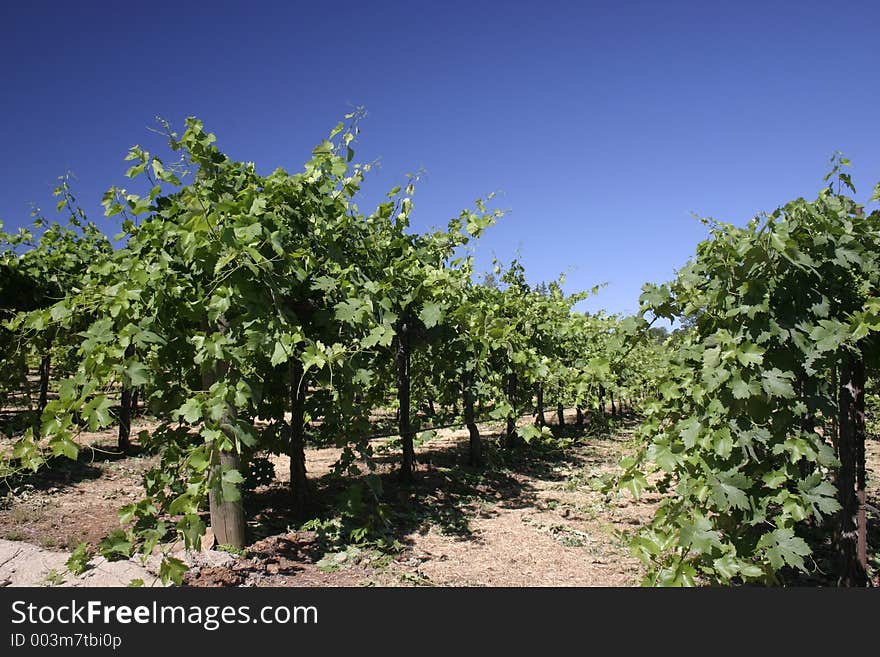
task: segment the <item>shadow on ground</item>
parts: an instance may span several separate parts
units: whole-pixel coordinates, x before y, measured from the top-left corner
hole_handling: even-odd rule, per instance
[[[419,450],[414,481],[408,484],[401,483],[398,476],[399,453],[395,452],[376,455],[380,475],[376,475],[382,494],[378,500],[373,497],[363,477],[343,479],[328,475],[313,483],[311,499],[326,502],[308,507],[303,519],[292,517],[289,489],[278,484],[260,489],[245,500],[247,514],[252,520],[252,541],[286,534],[303,527],[302,520],[309,520],[304,526],[318,529],[315,544],[305,551],[293,542],[289,549],[298,551],[290,558],[318,561],[325,551],[353,542],[353,532],[369,530],[360,537],[386,547],[411,545],[413,535],[435,530],[463,541],[480,541],[470,525],[473,518],[493,512],[483,501],[500,508],[515,509],[535,506],[538,497],[535,482],[561,482],[567,479],[572,470],[589,466],[602,458],[591,450],[574,450],[572,446],[619,439],[593,425],[588,428],[570,424],[563,427],[551,426],[554,440],[515,447],[504,447],[501,434],[486,432],[482,435],[487,465],[482,469],[468,465],[467,441],[427,443]],[[617,425],[617,429],[631,427],[636,418],[624,418]]]
[[[107,462],[114,462],[143,455],[141,449],[134,445],[125,453],[117,451],[115,447],[96,446],[81,446],[77,459],[71,459],[65,456],[50,456],[45,465],[36,472],[25,470],[8,478],[3,484],[10,489],[28,488],[38,491],[45,491],[53,488],[61,490],[81,482],[100,478],[102,474],[102,466]],[[14,469],[21,464],[17,459],[10,459],[10,464]]]

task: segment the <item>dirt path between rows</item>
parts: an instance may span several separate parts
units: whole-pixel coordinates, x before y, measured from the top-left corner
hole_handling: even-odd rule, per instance
[[[393,475],[399,454],[378,448],[379,471],[393,514],[397,550],[332,547],[317,534],[292,522],[287,512],[287,458],[272,457],[277,482],[260,488],[247,502],[252,543],[236,555],[216,549],[188,555],[177,546],[175,554],[192,565],[184,583],[195,586],[638,586],[645,569],[628,551],[628,535],[651,519],[659,498],[649,495],[636,502],[627,496],[610,500],[597,490],[597,477],[616,470],[620,458],[634,449],[630,430],[620,427],[613,435],[575,436],[571,445],[536,455],[531,448],[515,459],[494,444],[498,436],[490,426],[481,426],[492,466],[483,473],[466,467],[468,433],[464,430],[443,430],[418,448],[417,483],[411,488],[399,488]],[[34,475],[0,503],[0,585],[25,586],[125,586],[134,578],[156,586],[157,558],[109,563],[97,556],[84,576],[70,575],[64,565],[73,547],[83,540],[94,547],[103,536],[118,527],[117,509],[139,498],[143,473],[156,463],[156,457],[112,455],[113,434],[91,436],[96,452],[85,450],[77,463],[60,460],[50,470]],[[341,452],[337,448],[307,449],[307,468],[323,499],[330,501],[335,491],[321,484]],[[868,442],[869,499],[880,497],[877,473],[880,462],[880,441]]]
[[[466,481],[460,478],[467,445],[467,431],[445,430],[418,448],[418,485],[401,504],[412,511],[401,522],[398,550],[390,553],[368,548],[335,549],[320,542],[315,532],[284,526],[284,512],[267,511],[253,531],[254,541],[241,555],[212,550],[199,556],[176,552],[193,566],[185,581],[192,586],[391,586],[428,585],[451,586],[613,586],[638,584],[642,574],[641,565],[629,555],[620,531],[630,530],[651,516],[653,499],[608,504],[593,488],[595,476],[614,469],[627,444],[627,435],[586,438],[547,461],[542,459],[494,469],[488,477],[468,472]],[[156,463],[156,457],[112,455],[113,434],[88,436],[96,452],[85,451],[78,462],[58,461],[53,468],[35,476],[6,499],[0,511],[0,563],[17,549],[20,553],[0,570],[0,585],[123,586],[138,578],[148,585],[156,584],[157,559],[141,565],[138,559],[109,563],[97,556],[85,575],[73,576],[63,565],[74,547],[83,540],[94,547],[106,533],[118,528],[117,510],[140,497],[142,474]],[[278,483],[261,489],[261,512],[285,495],[288,465],[286,457],[272,457]],[[308,474],[316,480],[329,472],[340,453],[337,448],[307,449]],[[391,451],[379,457],[381,474],[390,478],[398,455]],[[483,426],[490,447],[495,435]]]

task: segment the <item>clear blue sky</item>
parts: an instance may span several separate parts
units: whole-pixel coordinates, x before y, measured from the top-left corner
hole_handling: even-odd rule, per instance
[[[125,184],[123,156],[132,143],[161,149],[161,139],[147,130],[158,114],[180,127],[185,116],[198,115],[231,157],[254,162],[266,173],[279,166],[298,171],[311,149],[352,106],[364,105],[368,112],[356,157],[362,161],[381,158],[382,168],[367,182],[365,200],[377,199],[407,173],[424,167],[427,173],[416,194],[416,228],[442,224],[478,197],[499,189],[498,205],[511,211],[477,246],[478,263],[486,268],[493,255],[507,261],[519,250],[532,280],[551,279],[566,270],[571,291],[607,281],[608,286],[584,308],[634,311],[642,283],[668,281],[707,232],[690,213],[741,223],[796,196],[815,196],[833,150],[852,158],[854,178],[864,201],[880,175],[879,2],[516,2],[300,2],[173,3],[151,2],[5,2],[0,10],[0,216],[8,228],[27,223],[31,201],[54,209],[51,191],[57,176],[70,169],[83,207],[113,235],[117,226],[101,216],[100,194],[113,184]]]

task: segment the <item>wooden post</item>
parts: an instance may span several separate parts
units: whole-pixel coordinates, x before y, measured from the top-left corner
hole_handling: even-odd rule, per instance
[[[536,421],[535,422],[537,426],[542,427],[546,425],[546,420],[544,414],[544,392],[542,384],[538,384],[537,389]]]
[[[402,443],[402,462],[399,477],[402,482],[410,482],[413,477],[415,459],[413,437],[410,421],[410,331],[411,327],[408,319],[405,315],[400,321],[397,332],[397,342],[396,365],[399,411],[398,428]]]
[[[222,491],[219,479],[221,472],[231,469],[240,470],[240,459],[238,454],[226,451],[221,452],[215,448],[212,452],[211,469],[211,476],[218,479],[209,491],[209,503],[211,527],[216,540],[216,545],[229,545],[239,549],[243,548],[246,543],[246,525],[242,503],[240,499],[234,501],[223,499]]]
[[[288,454],[290,459],[290,484],[293,501],[293,512],[296,517],[301,518],[304,514],[308,498],[308,484],[304,450],[304,435],[306,384],[302,363],[294,357],[290,365],[290,395],[291,417],[289,432]]]
[[[123,453],[128,452],[131,446],[130,441],[132,410],[132,390],[131,386],[123,384],[121,395],[118,434],[118,449]],[[124,352],[125,359],[127,360],[133,357],[135,353],[135,347],[134,343],[129,343]]]
[[[38,411],[38,416],[42,416],[48,401],[48,389],[50,378],[51,356],[49,349],[52,347],[48,347],[41,359],[39,367],[39,388]]]
[[[866,532],[864,504],[864,451],[865,429],[864,400],[865,368],[862,356],[845,352],[839,366],[838,413],[838,454],[840,462],[837,481],[838,499],[842,507],[838,514],[835,541],[840,566],[838,583],[842,586],[864,587],[867,583]]]
[[[507,387],[507,393],[508,401],[512,409],[507,418],[505,435],[508,446],[513,446],[516,441],[516,410],[517,382],[517,377],[515,372],[512,370],[508,376]]]
[[[246,526],[243,503],[240,497],[235,500],[225,499],[222,492],[221,477],[222,473],[231,469],[241,472],[241,462],[239,454],[233,451],[222,451],[211,445],[210,476],[212,483],[209,493],[209,507],[211,527],[218,545],[229,545],[239,549],[243,548],[246,542]],[[203,373],[203,389],[208,390],[214,383],[228,376],[228,362],[218,362],[214,369]],[[222,431],[233,441],[228,428],[235,420],[235,408],[227,402],[219,423]],[[226,329],[226,321],[221,317],[218,321],[218,329],[223,333]]]
[[[483,466],[483,461],[482,446],[479,431],[474,419],[474,400],[471,388],[473,377],[468,375],[466,371],[462,376],[462,388],[464,420],[469,432],[469,463],[474,466]]]
[[[856,496],[858,505],[857,520],[857,559],[860,567],[860,571],[866,574],[866,585],[867,583],[867,529],[866,506],[866,438],[865,389],[866,379],[864,357],[858,360],[858,369],[859,394],[856,404],[856,415],[857,419],[856,430]]]

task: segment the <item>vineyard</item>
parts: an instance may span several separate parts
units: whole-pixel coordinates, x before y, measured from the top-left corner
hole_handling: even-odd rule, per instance
[[[67,176],[58,180],[56,221],[35,210],[31,229],[0,233],[0,477],[3,483],[0,538],[73,550],[64,563],[70,578],[87,572],[97,560],[149,562],[160,583],[181,585],[637,585],[877,585],[880,571],[878,400],[871,388],[880,350],[880,212],[857,203],[846,159],[836,155],[816,200],[796,199],[741,226],[704,219],[709,234],[671,282],[645,285],[635,316],[580,312],[575,307],[601,287],[567,295],[564,280],[532,281],[520,261],[494,262],[494,271],[480,275],[474,264],[474,248],[485,231],[505,230],[504,214],[490,194],[430,233],[411,230],[417,175],[392,188],[369,215],[357,205],[372,168],[354,160],[362,115],[353,111],[317,145],[301,171],[258,175],[255,164],[232,161],[196,118],[179,134],[162,122],[163,153],[132,147],[127,157],[127,188],[112,186],[102,199],[106,217],[122,218],[122,233],[110,237],[82,210]]]

